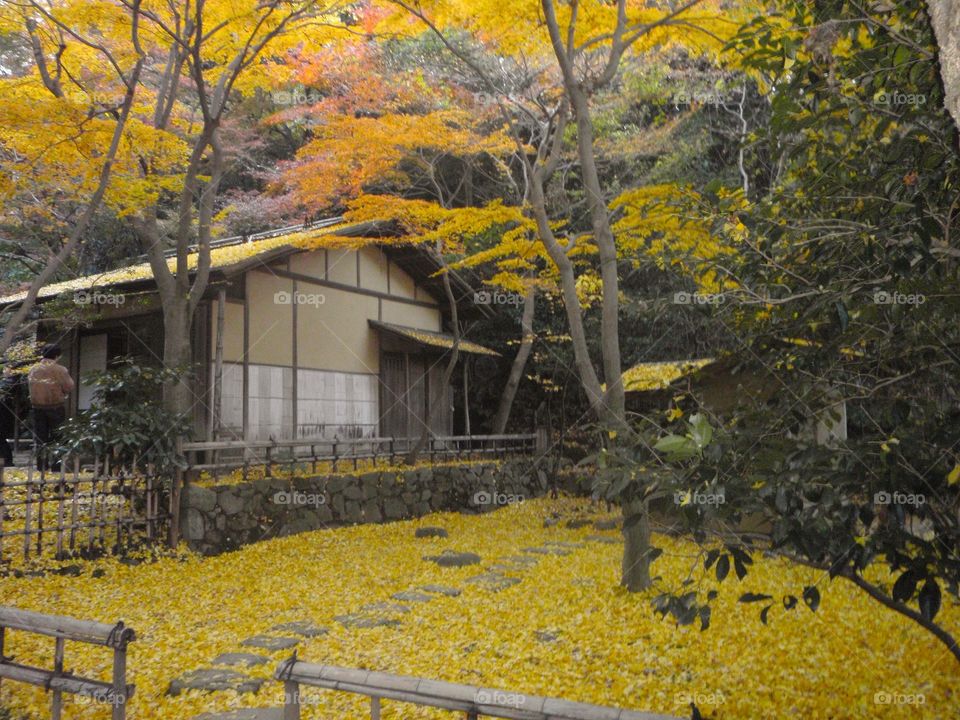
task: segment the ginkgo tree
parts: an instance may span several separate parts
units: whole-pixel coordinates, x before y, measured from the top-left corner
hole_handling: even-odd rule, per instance
[[[661,47],[681,42],[696,53],[715,54],[737,24],[714,3],[693,0],[670,9],[627,0],[611,3],[575,0],[561,5],[551,0],[512,3],[421,2],[393,1],[401,11],[384,23],[394,32],[433,33],[454,57],[474,75],[476,89],[497,108],[514,143],[515,154],[524,182],[522,208],[534,227],[533,236],[555,268],[574,353],[576,372],[595,418],[609,434],[610,441],[632,431],[626,417],[620,344],[620,270],[610,193],[604,188],[598,167],[593,111],[595,98],[619,79],[626,66]],[[625,520],[625,545],[622,584],[632,591],[650,586],[650,558],[647,490],[640,482],[628,477],[612,493],[621,503]],[[566,193],[566,188],[551,188],[550,184],[571,140],[586,212],[586,227],[579,229],[572,217],[552,214],[551,192]],[[600,300],[600,358],[591,357],[580,292],[582,272],[597,275]],[[595,254],[595,268],[587,270],[576,258],[583,254]],[[515,70],[526,71],[529,81],[517,86]],[[484,55],[496,57],[499,62],[484,63]]]
[[[134,113],[135,96],[145,63],[144,56],[134,52],[121,57],[97,37],[51,23],[47,4],[29,2],[22,4],[7,4],[0,8],[0,33],[33,60],[0,76],[0,207],[6,213],[23,213],[44,218],[58,229],[59,239],[35,267],[24,298],[6,317],[0,343],[1,356],[24,330],[41,288],[65,268],[104,202],[117,209],[134,205],[143,185],[129,161],[129,148],[148,139],[150,130]],[[130,7],[131,22],[126,29],[128,45],[135,46],[140,42],[140,2]],[[80,72],[81,67],[106,67],[101,73]],[[107,86],[111,94],[101,94]]]

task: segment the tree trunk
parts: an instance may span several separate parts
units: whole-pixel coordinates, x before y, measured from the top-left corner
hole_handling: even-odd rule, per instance
[[[650,573],[650,536],[649,509],[646,500],[632,499],[622,501],[624,548],[622,567],[621,585],[631,592],[639,592],[651,586]]]
[[[186,370],[190,368],[192,359],[192,349],[190,340],[192,324],[192,314],[189,302],[184,298],[174,298],[164,300],[164,343],[163,360],[165,367]],[[163,391],[163,404],[166,409],[180,416],[189,417],[193,410],[197,406],[188,377],[182,374],[178,382],[165,385]],[[180,503],[183,476],[182,472],[176,472],[171,479],[170,498],[170,513],[169,544],[175,548],[180,538]]]
[[[955,0],[928,0],[928,7],[939,50],[939,60],[942,79],[945,91],[944,104],[957,126],[960,127],[960,19]]]
[[[521,341],[519,349],[513,361],[508,379],[501,396],[493,424],[492,430],[494,434],[501,434],[505,432],[515,397],[529,357],[531,353],[534,339],[533,326],[536,290],[532,286],[525,295],[521,324]]]

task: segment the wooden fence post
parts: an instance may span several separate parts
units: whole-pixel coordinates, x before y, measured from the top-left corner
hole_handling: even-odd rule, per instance
[[[283,720],[300,720],[300,708],[299,685],[296,681],[286,680],[284,683],[284,693],[285,691]]]
[[[174,474],[173,484],[170,495],[170,517],[169,544],[171,548],[175,548],[179,542],[180,538],[180,497],[181,489],[185,482],[185,474],[183,469],[178,466]],[[182,438],[178,437],[176,441],[176,456],[179,458],[183,453],[183,445]]]
[[[126,685],[126,651],[125,646],[115,648],[114,652],[113,675],[112,720],[124,720],[127,700],[126,694],[127,690]]]
[[[61,636],[55,639],[54,674],[58,676],[63,674],[64,654],[65,641]],[[52,707],[51,716],[52,720],[61,720],[62,714],[62,692],[59,688],[52,691]]]
[[[381,716],[380,698],[375,696],[371,696],[370,700],[371,704],[371,720],[380,720]]]

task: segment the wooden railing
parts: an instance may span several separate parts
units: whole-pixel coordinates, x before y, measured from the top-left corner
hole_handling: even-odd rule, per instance
[[[51,720],[61,720],[64,693],[78,694],[112,709],[112,720],[124,720],[126,704],[133,695],[134,685],[126,683],[126,646],[135,639],[135,633],[121,622],[111,625],[0,606],[0,678],[42,687],[52,692]],[[107,647],[113,650],[112,682],[106,682],[80,677],[64,669],[64,650],[66,640]],[[15,658],[4,656],[4,641],[8,630],[23,631],[55,638],[53,671],[14,662]]]
[[[167,518],[161,499],[163,492],[162,481],[151,468],[124,468],[97,461],[82,468],[78,458],[64,459],[61,471],[41,472],[30,466],[23,468],[0,468],[0,564],[7,558],[8,544],[14,546],[20,541],[24,558],[49,554],[58,559],[72,556],[76,553],[119,553],[129,546],[135,534],[148,542],[161,537]]]
[[[309,438],[294,440],[245,441],[237,440],[184,443],[181,448],[189,470],[210,472],[216,477],[222,473],[242,468],[245,480],[251,467],[264,467],[267,476],[272,476],[274,468],[288,466],[291,471],[297,466],[310,465],[318,472],[320,463],[327,463],[334,472],[350,468],[357,469],[362,460],[376,461],[383,459],[392,463],[407,453],[417,442],[417,438],[372,437],[342,439]],[[510,435],[438,436],[429,439],[421,454],[422,459],[437,460],[447,458],[466,459],[502,458],[513,455],[535,453],[539,436],[535,434]],[[199,462],[199,452],[207,455],[203,462]],[[237,457],[228,457],[229,452]]]
[[[370,698],[371,720],[380,720],[381,700],[385,699],[451,711],[465,713],[467,720],[475,720],[482,716],[524,720],[678,720],[670,716],[594,705],[506,691],[371,671],[308,663],[298,660],[295,654],[276,668],[275,678],[284,682],[285,692],[283,720],[300,720],[301,685],[363,695]]]

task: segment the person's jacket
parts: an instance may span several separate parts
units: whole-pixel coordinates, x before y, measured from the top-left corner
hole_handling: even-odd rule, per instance
[[[31,403],[34,408],[47,409],[61,407],[70,393],[74,388],[74,383],[65,367],[50,359],[43,359],[30,370],[28,377]]]

